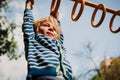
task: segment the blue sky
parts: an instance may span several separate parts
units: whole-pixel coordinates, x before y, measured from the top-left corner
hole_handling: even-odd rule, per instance
[[[73,2],[69,0],[62,0],[61,3],[59,11],[60,15],[61,26],[63,33],[65,37],[65,41],[64,44],[66,48],[68,55],[68,57],[70,61],[73,68],[73,71],[74,75],[78,76],[79,74],[77,73],[82,73],[84,69],[85,70],[86,70],[90,68],[94,68],[93,64],[87,59],[83,56],[80,55],[80,52],[82,52],[87,55],[92,57],[96,63],[97,67],[99,67],[100,63],[105,57],[106,56],[112,57],[116,57],[120,55],[120,32],[115,34],[114,35],[111,31],[110,33],[109,26],[110,20],[112,16],[112,14],[110,13],[106,13],[106,16],[102,24],[97,28],[93,28],[91,25],[91,17],[94,10],[94,8],[87,6],[85,6],[85,8],[81,16],[78,21],[74,22],[71,18],[71,14],[74,3],[75,2]],[[24,4],[25,0],[13,0],[10,5],[10,7],[11,13],[7,14],[8,18],[12,21],[13,21],[20,26],[21,26],[22,22],[24,8]],[[35,4],[34,6],[33,13],[35,20],[49,15],[50,11],[51,1],[53,0],[35,0]],[[88,0],[91,2],[98,4],[104,4],[106,7],[111,8],[116,10],[120,10],[119,4],[120,2],[120,0]],[[89,43],[90,41],[91,43],[91,47],[93,47],[93,50],[91,55],[87,53],[87,50],[83,47]],[[22,37],[20,37],[17,36],[16,38],[20,47],[20,50],[24,51],[23,50],[23,46]],[[117,16],[113,24],[115,27],[115,28],[120,26],[120,17],[118,16]],[[98,11],[96,16],[95,20],[98,21],[102,12]],[[16,35],[19,35],[21,36],[22,32],[20,30],[21,34],[16,31]],[[77,12],[80,6],[81,5],[79,5],[76,12]]]

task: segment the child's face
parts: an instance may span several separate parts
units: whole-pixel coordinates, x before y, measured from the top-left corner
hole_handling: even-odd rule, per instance
[[[45,21],[41,23],[39,27],[39,33],[41,33],[48,37],[53,39],[56,40],[57,40],[58,36],[58,34],[53,22],[51,21]]]

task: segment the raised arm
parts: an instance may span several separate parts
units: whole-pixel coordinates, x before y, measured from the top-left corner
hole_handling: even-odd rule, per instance
[[[59,12],[57,12],[59,11],[55,12],[54,11],[49,14],[54,17],[55,17],[58,22],[59,20]]]
[[[34,26],[33,28],[34,23],[34,19],[32,13],[32,11],[31,11],[33,8],[34,0],[27,0],[25,4],[25,8],[23,21],[22,30],[24,34],[24,38],[25,40],[29,40],[33,38],[34,34]]]
[[[34,1],[35,0],[27,0],[25,6],[26,9],[33,9]]]

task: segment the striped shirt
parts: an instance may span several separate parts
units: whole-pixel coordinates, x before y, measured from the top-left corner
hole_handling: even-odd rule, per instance
[[[28,75],[37,76],[60,76],[60,72],[62,71],[63,75],[66,80],[72,80],[72,72],[70,64],[69,63],[67,59],[66,61],[66,54],[65,50],[63,46],[63,36],[61,33],[60,38],[59,40],[54,40],[45,36],[43,35],[45,34],[35,33],[34,30],[34,19],[32,13],[33,12],[29,9],[25,9],[24,13],[24,17],[23,19],[24,21],[22,26],[22,30],[24,34],[23,33],[24,38],[25,52],[26,59],[28,63]]]

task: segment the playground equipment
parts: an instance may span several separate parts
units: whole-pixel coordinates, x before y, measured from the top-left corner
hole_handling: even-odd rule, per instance
[[[56,0],[52,0],[50,11],[51,12],[56,13],[58,11],[61,1],[62,0],[57,0],[56,6],[55,8],[55,2]]]
[[[88,1],[82,0],[69,0],[75,2],[73,6],[72,13],[71,14],[71,18],[73,21],[77,21],[80,17],[81,16],[84,9],[85,5],[95,8],[93,13],[92,16],[91,21],[91,25],[95,28],[99,27],[102,23],[103,22],[106,15],[106,12],[112,13],[113,15],[110,21],[109,28],[112,33],[116,33],[120,32],[120,26],[118,29],[114,30],[113,29],[113,23],[116,16],[120,16],[120,10],[117,11],[110,8],[105,7],[104,4],[96,4]],[[61,2],[61,0],[52,0],[52,2],[50,12],[55,12],[55,14],[58,10]],[[94,22],[95,16],[97,12],[99,9],[103,11],[102,14],[102,15],[98,23],[95,24]],[[75,16],[76,9],[78,4],[80,4],[81,2],[81,6],[79,11],[77,15]],[[56,4],[56,8],[55,5],[55,1],[57,1]]]

